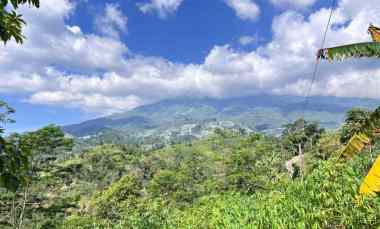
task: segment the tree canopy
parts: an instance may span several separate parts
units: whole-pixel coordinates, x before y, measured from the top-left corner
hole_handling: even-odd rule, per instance
[[[22,43],[25,38],[22,32],[22,28],[27,23],[23,20],[22,15],[17,12],[18,9],[21,5],[26,4],[39,8],[40,4],[40,0],[0,0],[0,40],[5,44],[13,38],[17,43]]]
[[[13,144],[4,139],[2,135],[4,131],[6,124],[13,121],[9,116],[16,111],[4,102],[0,101],[0,186],[9,190],[15,193],[21,184],[25,184],[26,180],[26,174],[28,170],[28,156],[27,152],[23,152],[17,143]]]
[[[321,135],[326,131],[320,127],[318,123],[314,122],[309,122],[303,119],[299,119],[292,123],[288,124],[284,126],[282,141],[286,149],[297,154],[300,145],[304,149],[307,143],[312,145],[316,143],[321,137]]]

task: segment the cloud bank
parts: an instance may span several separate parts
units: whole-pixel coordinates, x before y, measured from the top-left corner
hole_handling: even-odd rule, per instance
[[[285,11],[273,19],[272,40],[252,51],[235,50],[227,44],[213,47],[200,64],[188,64],[174,63],[162,58],[135,55],[131,54],[126,44],[122,43],[118,36],[83,33],[79,26],[66,24],[65,20],[75,9],[74,5],[66,0],[45,0],[39,10],[24,8],[23,13],[27,21],[31,22],[25,30],[25,34],[28,38],[22,47],[12,42],[5,46],[0,46],[0,93],[23,95],[25,100],[30,103],[74,107],[84,111],[105,114],[129,110],[142,105],[177,96],[210,97],[220,98],[251,95],[260,93],[302,95],[309,86],[316,52],[321,42],[322,34],[330,9],[321,9],[306,16],[295,11]],[[311,94],[349,97],[380,98],[380,68],[376,60],[363,59],[331,64],[324,62],[314,88]],[[354,0],[341,0],[335,14],[333,25],[328,34],[328,46],[369,40],[366,30],[369,23],[379,18],[380,6],[373,0],[358,3]],[[126,25],[116,19],[108,21],[110,26],[118,31]],[[118,11],[110,14],[112,18],[127,18]]]

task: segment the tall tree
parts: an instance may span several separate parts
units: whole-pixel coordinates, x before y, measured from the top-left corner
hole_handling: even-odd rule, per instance
[[[322,134],[326,131],[320,127],[318,123],[305,121],[304,119],[298,119],[293,123],[285,125],[284,128],[285,128],[282,134],[282,140],[283,144],[288,151],[292,153],[297,154],[299,150],[299,145],[303,150],[307,144],[313,145],[318,142]]]
[[[26,174],[28,170],[28,151],[22,151],[19,146],[15,141],[14,144],[7,141],[2,137],[5,128],[5,124],[13,121],[9,116],[15,112],[15,111],[4,102],[0,102],[0,187],[6,188],[8,191],[16,192],[20,185],[26,183]]]
[[[32,164],[32,169],[36,168],[40,168],[49,166],[51,162],[57,159],[57,157],[62,157],[67,152],[71,152],[73,145],[73,139],[66,137],[64,132],[62,131],[60,127],[53,125],[49,125],[47,126],[35,131],[22,134],[13,134],[8,138],[9,142],[18,144],[22,151],[29,152],[30,156],[30,160]]]
[[[14,38],[17,43],[22,43],[25,38],[22,33],[22,27],[27,23],[23,19],[21,14],[17,13],[17,11],[20,5],[27,4],[39,8],[40,4],[40,0],[0,0],[0,40],[6,44],[10,39]]]
[[[12,108],[6,103],[0,100],[0,133],[1,135],[4,131],[4,127],[6,123],[13,122],[13,120],[9,117],[16,111]]]
[[[353,135],[363,132],[366,132],[367,127],[371,116],[371,112],[358,108],[354,108],[347,112],[346,118],[341,130],[341,135],[340,139],[341,143],[346,143],[350,140]]]

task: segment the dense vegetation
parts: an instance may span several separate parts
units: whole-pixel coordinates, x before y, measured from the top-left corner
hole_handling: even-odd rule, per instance
[[[83,137],[101,132],[114,144],[103,144],[104,136],[99,140],[97,135],[88,141],[76,141],[65,134],[58,126],[50,125],[35,131],[4,136],[5,124],[13,121],[10,116],[16,111],[0,100],[0,228],[7,228],[145,228],[380,228],[380,199],[376,196],[360,196],[357,189],[380,151],[378,137],[372,135],[373,128],[379,130],[380,109],[373,112],[354,108],[347,113],[346,121],[340,129],[328,132],[315,123],[300,119],[290,124],[285,125],[281,136],[277,137],[245,131],[254,130],[276,129],[299,116],[300,103],[284,96],[279,107],[273,108],[273,101],[269,98],[225,101],[224,105],[220,101],[208,100],[199,102],[178,101],[168,109],[168,101],[153,107],[144,107],[127,114],[115,115],[113,119],[103,118],[66,128],[72,132]],[[23,42],[22,28],[26,23],[16,11],[23,3],[38,8],[40,0],[0,0],[0,39],[4,44],[13,38],[18,44]],[[177,126],[193,124],[192,116],[197,121],[211,118],[213,123],[218,117],[249,127],[236,130],[216,129],[215,133],[203,139],[183,138]],[[350,160],[337,158],[338,152],[356,133],[367,133],[373,140],[365,150]],[[166,145],[156,143],[168,135],[150,136],[144,139],[152,148],[143,147],[134,134],[146,129],[160,131],[172,124],[170,135],[176,135],[176,140]],[[329,115],[324,126],[334,126],[340,117],[338,113],[346,108],[333,105],[328,109],[331,113],[322,112],[323,104],[312,104],[313,111],[305,116],[314,120],[323,115]],[[207,123],[198,124],[190,129],[203,138],[202,128],[208,128]],[[293,163],[290,170],[285,166],[296,158],[301,158],[297,163]],[[247,110],[239,106],[257,102]],[[121,125],[125,128],[116,130],[108,128]],[[137,145],[120,144],[127,142]]]
[[[350,160],[337,159],[336,155],[347,137],[360,130],[360,123],[371,116],[370,112],[354,109],[348,113],[347,119],[342,129],[335,131],[326,131],[317,124],[300,120],[286,126],[281,137],[219,130],[205,139],[170,145],[154,150],[147,150],[134,145],[99,145],[80,151],[73,151],[74,141],[63,134],[59,127],[51,125],[36,131],[2,137],[1,160],[0,220],[1,228],[374,228],[380,225],[380,198],[358,196],[358,188],[380,150],[377,140],[363,152]],[[299,154],[300,149],[305,155],[303,164],[295,165],[292,173],[286,170],[285,163]],[[2,122],[10,121],[9,116],[14,111],[3,103]]]

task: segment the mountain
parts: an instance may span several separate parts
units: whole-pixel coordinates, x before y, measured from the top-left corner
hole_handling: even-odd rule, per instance
[[[185,139],[200,138],[212,132],[217,128],[245,131],[255,131],[276,134],[280,133],[283,125],[302,117],[311,121],[317,121],[326,128],[338,128],[344,119],[346,111],[354,107],[373,109],[380,105],[380,100],[368,99],[325,97],[311,97],[305,104],[305,98],[294,96],[257,95],[248,97],[222,99],[200,98],[182,98],[167,100],[137,108],[133,110],[72,125],[64,126],[64,131],[80,139],[89,141],[134,142],[144,141],[153,143]]]

